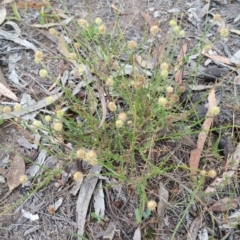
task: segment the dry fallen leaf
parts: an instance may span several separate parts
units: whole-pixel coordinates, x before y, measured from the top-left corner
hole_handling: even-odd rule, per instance
[[[8,84],[2,72],[1,67],[0,69],[0,83],[2,83],[5,87],[9,88]]]
[[[3,0],[4,1],[0,2],[0,5],[3,5],[11,3],[15,1],[16,0]]]
[[[135,231],[134,233],[133,240],[141,240],[141,230],[139,226]]]
[[[13,158],[13,159],[6,177],[7,179],[7,183],[9,188],[9,192],[13,192],[11,191],[20,185],[20,180],[19,180],[21,176],[25,174],[25,163],[22,157],[18,155],[15,155]]]
[[[44,3],[39,2],[27,1],[19,1],[15,2],[15,3],[17,7],[17,8],[26,9],[30,9],[28,8],[32,9],[39,10],[43,7],[47,5]]]
[[[157,207],[158,218],[159,220],[159,229],[162,229],[164,225],[164,218],[165,210],[167,206],[169,195],[168,191],[164,188],[163,184],[160,181],[159,196],[160,199]]]
[[[206,118],[202,126],[202,131],[200,132],[198,137],[197,148],[191,151],[189,163],[191,175],[193,176],[195,175],[198,168],[201,155],[209,130],[213,122],[214,117],[206,117]],[[214,106],[216,106],[215,89],[214,87],[210,92],[208,97],[209,107],[206,116],[209,116],[211,108]]]
[[[240,198],[239,200],[239,198],[235,198],[233,199],[229,197],[224,197],[226,198],[221,199],[212,205],[209,209],[210,210],[212,210],[214,212],[222,212],[229,211],[231,209],[236,209],[239,205]]]
[[[187,43],[183,44],[178,54],[177,59],[177,64],[174,69],[175,73],[175,82],[179,85],[183,84],[182,83],[183,69],[183,59],[186,54],[187,50],[187,44],[185,44]]]
[[[6,17],[7,11],[6,13],[6,8],[4,7],[0,7],[0,25],[3,23]]]
[[[19,101],[18,97],[9,89],[3,84],[0,82],[0,94],[1,94],[15,101]]]
[[[155,64],[154,59],[150,58],[148,60],[144,60],[141,56],[136,54],[135,57],[134,55],[136,61],[139,65],[145,69],[150,69],[150,70],[154,68]]]
[[[223,56],[217,55],[212,55],[205,53],[203,53],[203,55],[211,59],[224,64],[232,65],[232,63],[229,58]]]
[[[198,235],[198,232],[202,225],[202,216],[200,216],[198,217],[193,220],[187,235],[187,240],[196,240]]]

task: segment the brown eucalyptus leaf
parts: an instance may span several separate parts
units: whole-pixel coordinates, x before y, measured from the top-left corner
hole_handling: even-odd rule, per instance
[[[18,97],[9,89],[2,83],[0,81],[0,94],[1,94],[15,101],[19,101]]]
[[[25,174],[25,163],[22,157],[18,155],[15,155],[13,158],[11,165],[6,177],[7,179],[7,183],[9,188],[9,192],[10,192],[14,189],[20,185],[20,183],[19,178],[23,175]]]

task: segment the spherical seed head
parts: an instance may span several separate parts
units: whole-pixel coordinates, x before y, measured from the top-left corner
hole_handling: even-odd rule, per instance
[[[174,90],[172,86],[167,86],[166,88],[166,92],[169,93],[173,93]]]
[[[204,47],[204,51],[207,52],[209,52],[211,50],[211,46],[212,45],[208,44]]]
[[[137,47],[137,43],[134,41],[132,40],[128,42],[128,48],[131,49],[135,49]]]
[[[44,78],[48,76],[48,71],[45,69],[41,69],[39,72],[40,77]]]
[[[48,115],[47,114],[44,118],[46,122],[50,122],[52,119],[52,117]]]
[[[179,86],[179,92],[183,93],[184,91],[185,93],[186,87],[185,86]]]
[[[37,58],[41,60],[43,59],[43,52],[39,51],[36,51],[35,54],[35,58]]]
[[[49,32],[52,36],[57,37],[58,36],[58,32],[53,28],[51,28],[50,27]]]
[[[168,101],[165,105],[166,110],[167,109],[171,109],[172,107],[171,103],[169,102]]]
[[[50,96],[46,98],[46,102],[49,104],[51,104],[53,102],[53,98],[54,97]]]
[[[201,170],[200,173],[200,175],[205,176],[207,176],[207,171],[205,170]]]
[[[215,116],[219,114],[220,112],[220,108],[216,106],[215,106],[211,108],[210,113],[211,116]]]
[[[168,70],[162,69],[164,70],[161,70],[160,74],[163,78],[167,78],[168,76]]]
[[[177,22],[173,19],[171,20],[170,20],[169,24],[171,27],[175,27],[177,24]]]
[[[87,28],[89,25],[87,20],[83,19],[79,19],[78,22],[79,26],[83,28]]]
[[[173,29],[173,30],[175,33],[179,33],[180,31],[180,26],[176,25]]]
[[[135,88],[136,90],[141,88],[143,84],[143,83],[139,81],[136,81],[134,82],[133,83],[134,90]]]
[[[157,205],[156,201],[152,200],[150,200],[149,202],[148,200],[147,207],[150,211],[154,211],[156,209]]]
[[[158,33],[159,29],[160,28],[156,25],[152,25],[154,26],[151,26],[150,31],[152,35],[156,35]]]
[[[221,20],[221,15],[220,14],[216,14],[213,16],[213,20],[216,21],[217,21]]]
[[[226,29],[221,29],[220,32],[220,36],[223,37],[227,37],[229,34],[229,30],[225,28]]]
[[[117,109],[117,107],[115,103],[113,102],[109,102],[108,107],[110,110],[110,111],[115,112]]]
[[[48,213],[52,215],[53,214],[55,213],[55,207],[52,205],[51,204],[48,208]]]
[[[71,53],[70,52],[69,57],[71,60],[76,60],[77,58],[77,57],[76,53]]]
[[[55,131],[61,131],[63,128],[63,124],[61,122],[57,122],[53,124],[53,127]]]
[[[76,153],[78,158],[85,159],[86,151],[84,149],[80,148],[81,149],[78,149]]]
[[[25,175],[21,175],[19,179],[19,182],[22,184],[26,183],[28,180],[28,176],[24,174]]]
[[[217,172],[213,169],[211,170],[209,170],[207,175],[209,176],[207,177],[214,178],[217,176]]]
[[[165,62],[163,62],[160,67],[161,67],[161,70],[168,70],[169,68],[169,64]]]
[[[15,104],[14,109],[16,111],[20,111],[22,108],[21,104]]]
[[[176,103],[179,101],[179,96],[175,94],[172,94],[170,98],[171,100],[171,102]]]
[[[95,151],[93,150],[89,150],[85,155],[86,162],[87,161],[96,160],[97,159],[97,155]]]
[[[182,29],[179,33],[180,38],[181,37],[184,37],[185,35],[185,31],[183,30]]]
[[[112,78],[108,78],[106,81],[106,85],[110,87],[112,87],[114,84],[114,82]]]
[[[124,113],[120,113],[118,116],[118,119],[124,122],[125,120],[126,122],[127,117],[126,113],[122,112]]]
[[[98,29],[99,33],[101,34],[105,34],[106,32],[106,26],[103,24],[99,26]]]
[[[123,125],[123,121],[119,119],[115,122],[115,124],[117,128],[121,128]]]
[[[173,121],[173,116],[172,115],[168,115],[166,118],[167,123],[168,125],[172,125]]]
[[[97,17],[95,20],[95,22],[97,25],[101,25],[103,21],[102,20],[100,17]]]
[[[74,48],[78,49],[79,48],[81,47],[80,43],[76,42],[74,44]]]
[[[56,111],[57,116],[59,117],[63,117],[64,115],[64,111],[61,109],[60,109]]]
[[[40,127],[42,125],[41,121],[35,120],[34,120],[32,124],[34,127]]]
[[[79,171],[78,171],[73,174],[73,178],[75,181],[79,181],[84,178],[83,177],[84,175]]]
[[[163,97],[160,97],[158,101],[159,105],[164,106],[167,104],[167,99]]]
[[[11,107],[7,106],[4,106],[6,107],[2,107],[4,108],[2,109],[4,113],[10,113],[12,111]]]

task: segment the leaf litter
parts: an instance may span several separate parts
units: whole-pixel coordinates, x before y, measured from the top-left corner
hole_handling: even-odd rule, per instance
[[[80,187],[78,202],[78,207],[83,202],[86,209],[79,208],[78,211],[78,231],[80,235],[84,233],[83,229],[86,222],[87,210],[90,205],[90,199],[94,196],[93,192],[96,191],[97,182],[102,184],[98,177],[90,175],[99,174],[98,170],[93,172],[90,170],[79,186],[73,191],[75,195]],[[151,71],[144,71],[145,69],[152,70],[156,64],[149,58],[143,58],[137,55],[136,61],[138,62],[139,67],[123,64],[119,62],[117,67],[113,66],[116,71],[116,76],[125,75],[130,75],[134,76],[136,72],[140,73],[145,72],[146,76],[151,76]],[[194,175],[196,174],[203,149],[205,143],[210,129],[213,123],[207,116],[202,126],[204,131],[199,135],[197,144],[198,146],[198,154],[193,158],[191,154],[189,165]],[[46,104],[45,98],[42,98],[42,100],[26,106],[26,110],[21,110],[18,114],[14,112],[10,114],[1,115],[6,119],[22,116],[26,116],[32,112],[39,114],[40,110],[52,104]],[[162,220],[168,209],[168,201],[170,201],[168,192],[161,183],[159,194],[159,200],[157,213],[160,219],[160,225],[164,225]],[[99,90],[100,85],[96,85],[96,89],[98,89],[103,111],[102,118],[99,128],[104,124],[108,113],[107,112],[106,103],[104,95],[104,90]],[[89,73],[89,82],[82,81],[75,86],[74,93],[76,96],[88,83],[98,83],[99,80],[90,75],[90,71],[85,71]],[[208,99],[209,103],[209,108],[210,110],[211,100],[213,103],[215,97],[214,93],[216,86],[202,85],[193,86],[194,91],[200,91],[205,89],[212,88]],[[104,233],[102,236],[110,239],[114,238],[115,231],[117,226],[110,221],[106,226]],[[201,221],[197,217],[193,222],[192,226],[190,229],[191,237],[196,238],[199,232]],[[104,193],[102,189],[97,199],[102,199],[95,201],[95,208],[99,213],[104,211]],[[228,58],[217,55],[204,55],[210,58],[217,62],[234,66],[229,60]],[[59,41],[58,49],[62,55],[68,58],[69,52],[65,42]],[[199,21],[207,14],[209,6],[205,5],[198,14],[196,19]],[[182,67],[180,67],[175,76],[178,84],[181,84],[183,80],[183,74]],[[152,17],[142,13],[142,15],[151,27],[154,22]],[[141,234],[140,227],[138,227],[134,235],[134,239],[141,239]],[[36,164],[40,166],[31,173],[34,177],[41,167],[42,163],[41,161]],[[55,25],[48,24],[42,25],[42,28],[46,28],[54,26],[61,26],[62,22]],[[77,68],[79,68],[79,63],[68,59],[66,60],[70,62]],[[54,95],[54,101],[58,101],[63,93]],[[179,54],[179,61],[185,56],[179,53]],[[34,46],[29,48],[33,50],[37,50]],[[83,201],[82,197],[85,193],[86,197]],[[235,164],[233,172],[236,172],[236,166]],[[34,119],[36,115],[34,117],[30,117],[26,119]],[[113,9],[118,10],[117,6]],[[218,185],[212,185],[214,188]],[[16,98],[11,100],[17,101]],[[35,26],[40,28],[41,26]],[[93,177],[90,182],[90,178]],[[81,191],[81,197],[79,196]],[[197,150],[195,149],[191,151]]]

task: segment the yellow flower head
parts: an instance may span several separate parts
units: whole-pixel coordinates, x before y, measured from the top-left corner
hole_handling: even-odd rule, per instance
[[[71,60],[76,60],[77,58],[77,57],[76,53],[71,53],[70,52],[69,57]]]
[[[157,205],[156,201],[152,200],[150,200],[149,202],[148,200],[147,207],[150,211],[154,211],[156,209]]]
[[[92,161],[96,161],[97,159],[97,155],[95,151],[93,150],[89,150],[85,155],[85,160],[91,162]]]
[[[170,20],[169,24],[171,27],[175,27],[177,24],[177,22],[173,19],[171,20]]]
[[[220,112],[220,108],[216,106],[212,107],[210,110],[210,114],[211,116],[215,116],[219,114]]]
[[[106,85],[110,87],[112,87],[114,84],[114,82],[112,78],[108,78],[106,81]]]
[[[167,78],[168,76],[168,70],[163,69],[160,74],[163,78]]]
[[[169,93],[173,93],[174,90],[172,86],[168,86],[167,88],[166,86],[166,92]]]
[[[21,175],[19,179],[19,182],[22,184],[26,183],[28,180],[28,176],[24,174],[25,175]]]
[[[86,151],[84,149],[80,148],[81,149],[78,149],[76,153],[77,153],[77,157],[83,159],[85,159]]]
[[[169,64],[165,62],[164,61],[161,65],[161,69],[164,70],[168,70],[169,68]]]
[[[87,28],[89,25],[87,20],[83,19],[79,19],[78,22],[79,26],[83,28]]]
[[[221,20],[221,15],[220,14],[216,14],[213,16],[213,20],[216,21],[216,22]]]
[[[167,99],[163,97],[160,97],[158,101],[159,105],[164,106],[167,104]]]
[[[214,178],[217,176],[217,172],[213,169],[211,170],[209,170],[207,175],[209,176],[207,177]]]
[[[51,104],[53,101],[53,97],[51,96],[49,96],[46,98],[46,102],[49,104]]]
[[[106,32],[106,26],[103,24],[99,26],[98,29],[99,33],[101,34],[105,34]]]
[[[50,27],[49,32],[52,36],[57,37],[58,36],[58,32],[53,28],[51,28]]]
[[[98,16],[95,20],[95,22],[97,25],[101,25],[102,23],[102,19],[99,17]]]
[[[63,124],[61,122],[57,122],[53,124],[53,127],[55,131],[61,131],[63,128]]]
[[[152,35],[156,35],[158,33],[159,29],[160,28],[156,25],[152,25],[154,26],[151,26],[150,31]]]
[[[20,111],[22,108],[21,104],[15,104],[14,109],[16,111]]]
[[[118,119],[124,122],[125,120],[126,122],[127,117],[126,113],[123,112],[118,115]]]
[[[183,30],[182,29],[179,33],[180,38],[181,37],[184,37],[185,35],[185,31]]]
[[[48,71],[45,69],[41,69],[39,72],[40,77],[44,78],[48,76]]]
[[[56,115],[59,117],[63,117],[64,115],[64,111],[61,109],[60,109],[56,111]]]
[[[211,50],[211,46],[212,45],[208,44],[204,47],[204,51],[207,52],[209,52]]]
[[[84,178],[83,177],[84,175],[79,171],[78,171],[74,173],[73,176],[74,181],[79,181]]]
[[[108,107],[110,110],[110,111],[115,112],[117,109],[117,107],[115,103],[113,102],[109,102]]]
[[[81,47],[80,43],[76,42],[74,44],[74,48],[78,49],[79,48]]]
[[[32,124],[34,127],[38,127],[42,126],[42,125],[41,121],[35,120],[34,120]]]
[[[44,118],[46,122],[50,122],[52,119],[53,118],[49,115],[46,115]]]
[[[229,34],[229,30],[225,28],[226,29],[221,29],[220,32],[220,36],[223,37],[227,37]]]
[[[35,54],[35,58],[41,59],[42,61],[43,57],[43,52],[39,51],[36,51]]]
[[[3,107],[3,112],[6,113],[10,113],[12,111],[11,107],[7,106]]]
[[[176,25],[173,29],[173,30],[175,33],[179,33],[180,31],[180,26]]]
[[[128,42],[128,48],[131,49],[135,49],[137,47],[137,43],[134,41],[132,40]]]
[[[121,128],[123,125],[123,121],[119,119],[118,119],[115,124],[116,124],[117,129],[118,128]]]

